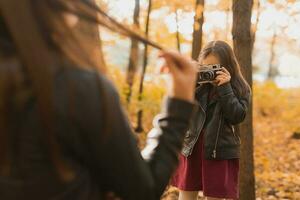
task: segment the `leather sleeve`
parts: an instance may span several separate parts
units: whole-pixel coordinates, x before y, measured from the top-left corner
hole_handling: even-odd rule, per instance
[[[98,92],[100,88],[95,84],[91,82],[87,83],[81,95],[87,94],[84,102],[80,102],[80,108],[79,119],[78,123],[83,133],[82,137],[84,141],[87,153],[85,155],[86,165],[92,170],[92,175],[100,186],[102,190],[111,191],[124,200],[146,200],[159,199],[163,192],[178,162],[178,153],[180,152],[185,132],[187,130],[195,105],[178,99],[170,98],[165,101],[165,105],[161,114],[155,118],[154,127],[149,134],[148,141],[143,153],[144,159],[137,146],[137,142],[134,136],[128,120],[121,106],[117,92],[109,81],[102,77],[101,80],[102,89],[105,89],[106,93],[109,97],[109,103],[108,105],[111,118],[109,132],[103,133],[98,130],[102,127],[101,122],[104,116],[100,113],[102,96]],[[80,84],[85,86],[85,83]]]
[[[222,85],[217,88],[218,94],[220,95],[220,99],[221,109],[226,120],[233,125],[239,124],[240,123],[245,119],[249,104],[250,98],[250,91],[245,97],[241,98],[238,98],[234,93],[230,83],[225,83],[227,84]]]

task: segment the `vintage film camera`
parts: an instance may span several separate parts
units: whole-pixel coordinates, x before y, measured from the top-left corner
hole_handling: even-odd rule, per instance
[[[198,71],[197,78],[198,76],[197,82],[200,83],[208,83],[214,81],[217,76],[217,71],[222,71],[221,66],[220,64],[215,64],[203,65],[199,64],[198,67]]]

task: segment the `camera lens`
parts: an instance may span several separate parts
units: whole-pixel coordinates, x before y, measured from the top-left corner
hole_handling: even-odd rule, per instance
[[[205,80],[213,80],[214,78],[214,73],[211,71],[207,71],[209,72],[205,72],[202,74],[202,78]]]

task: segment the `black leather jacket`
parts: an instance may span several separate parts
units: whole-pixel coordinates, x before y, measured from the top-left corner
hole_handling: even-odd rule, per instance
[[[204,154],[206,159],[216,159],[220,160],[225,159],[239,158],[241,140],[240,142],[240,137],[235,131],[234,126],[240,123],[245,119],[250,99],[250,91],[243,98],[238,98],[234,93],[230,83],[228,83],[221,86],[217,87],[217,97],[210,100],[208,105],[207,99],[209,87],[208,84],[200,85],[196,90],[196,95],[198,103],[199,103],[197,111],[190,128],[187,132],[184,141],[184,145],[182,150],[182,154],[187,157],[191,155],[195,144],[205,123],[204,140]],[[207,115],[211,116],[209,120],[205,120]]]
[[[56,123],[57,138],[63,149],[63,154],[65,161],[70,163],[76,175],[75,179],[68,183],[63,183],[59,180],[43,144],[43,131],[41,127],[34,98],[28,101],[23,112],[16,113],[14,125],[17,131],[18,139],[15,138],[16,152],[16,162],[13,162],[12,175],[8,177],[0,177],[0,200],[36,199],[67,200],[97,200],[104,199],[105,192],[113,192],[123,200],[158,200],[163,192],[178,162],[178,154],[182,146],[184,135],[188,127],[195,105],[178,99],[168,98],[162,112],[156,119],[154,123],[155,127],[149,135],[146,147],[141,154],[129,123],[120,105],[118,94],[110,82],[103,77],[99,77],[97,73],[71,68],[59,73],[55,81],[55,104],[57,124]],[[109,97],[109,111],[113,121],[108,133],[97,132],[102,128],[103,115],[101,106],[102,97],[99,91],[101,85]],[[72,96],[69,96],[70,92],[68,84],[72,83]],[[72,116],[69,112],[70,102],[73,106]]]

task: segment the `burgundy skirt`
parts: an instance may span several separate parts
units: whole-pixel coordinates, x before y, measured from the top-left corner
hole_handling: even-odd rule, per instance
[[[176,187],[181,190],[186,191],[203,191],[204,196],[208,197],[221,198],[225,198],[238,199],[239,194],[238,185],[239,159],[219,160],[205,160],[203,152],[203,131],[199,137],[196,143],[192,153],[188,158],[180,154],[180,163],[171,180],[171,185]]]

